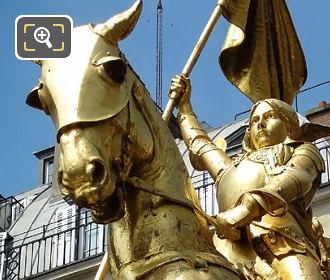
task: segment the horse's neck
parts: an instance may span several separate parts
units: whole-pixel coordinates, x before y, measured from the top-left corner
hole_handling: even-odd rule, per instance
[[[185,185],[188,175],[188,173],[180,153],[167,125],[163,120],[158,110],[146,91],[142,84],[136,84],[134,88],[128,107],[130,119],[130,126],[129,133],[133,142],[130,149],[130,155],[135,164],[132,173],[137,176],[164,189],[168,189],[170,184],[176,193],[181,185],[182,195],[185,195]],[[166,186],[162,186],[166,182]]]
[[[212,243],[206,224],[198,218],[191,209],[169,201],[159,196],[150,194],[127,185],[126,212],[125,216],[120,220],[111,224],[110,235],[112,267],[120,267],[124,264],[157,253],[167,251],[194,250],[199,251],[211,251]],[[194,190],[191,188],[186,169],[180,154],[170,133],[153,104],[145,98],[139,101],[144,110],[143,114],[153,137],[153,156],[145,162],[139,162],[138,166],[133,166],[132,175],[137,176],[149,185],[153,186],[157,191],[181,198],[195,198]],[[141,143],[136,143],[136,146],[141,146]]]

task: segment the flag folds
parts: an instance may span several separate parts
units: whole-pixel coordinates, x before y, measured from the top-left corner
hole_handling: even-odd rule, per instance
[[[291,105],[296,95],[306,80],[307,74],[307,68],[303,52],[287,7],[284,0],[228,0],[223,2],[223,15],[231,23],[222,49],[219,58],[219,62],[224,73],[228,80],[240,90],[255,103],[266,98],[274,98],[282,100]]]

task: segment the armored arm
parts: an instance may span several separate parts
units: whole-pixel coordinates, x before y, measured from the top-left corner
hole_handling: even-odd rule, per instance
[[[269,182],[262,188],[256,189],[243,194],[237,202],[235,207],[218,215],[219,222],[228,227],[243,227],[254,221],[260,220],[263,215],[267,213],[273,216],[280,216],[285,214],[291,202],[299,198],[303,199],[307,208],[312,197],[308,198],[311,192],[311,188],[317,184],[317,180],[324,169],[324,162],[318,150],[314,145],[305,143],[295,149],[291,157],[285,165],[277,167],[275,172],[270,177]]]
[[[317,179],[324,170],[324,162],[318,150],[313,144],[306,143],[297,147],[289,160],[285,165],[278,168],[278,172],[271,176],[270,182],[262,188],[251,192],[251,196],[255,196],[257,202],[266,212],[275,215],[279,214],[281,209],[285,212],[287,204],[298,198],[302,198],[305,200],[306,208],[308,207],[310,202],[306,198]]]
[[[224,151],[223,151],[214,144],[200,124],[196,116],[193,111],[190,101],[190,95],[191,87],[188,79],[182,76],[175,76],[172,80],[172,84],[170,92],[178,92],[183,95],[180,99],[178,107],[178,120],[183,138],[188,148],[191,162],[194,168],[198,170],[207,170],[211,176],[215,181],[219,174],[231,164],[231,160]]]

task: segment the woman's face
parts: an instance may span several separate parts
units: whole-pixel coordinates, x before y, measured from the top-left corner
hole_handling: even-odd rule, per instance
[[[265,102],[261,102],[257,107],[250,118],[250,134],[252,143],[256,149],[258,149],[278,144],[283,142],[287,138],[288,134],[287,128],[285,122],[280,118],[269,104]]]

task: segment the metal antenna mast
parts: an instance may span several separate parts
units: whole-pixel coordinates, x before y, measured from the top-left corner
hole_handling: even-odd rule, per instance
[[[161,107],[162,109],[162,43],[163,23],[163,10],[161,0],[158,0],[157,9],[157,32],[156,53],[156,103],[160,109]]]

